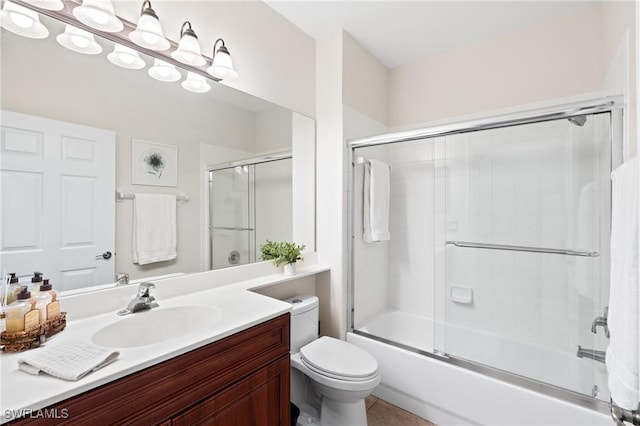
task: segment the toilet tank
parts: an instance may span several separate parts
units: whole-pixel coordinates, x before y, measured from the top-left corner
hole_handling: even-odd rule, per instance
[[[300,296],[295,296],[285,300],[287,302],[292,304],[290,331],[290,349],[292,353],[298,352],[300,348],[318,338],[318,325],[319,317],[318,298],[313,295],[302,295]]]

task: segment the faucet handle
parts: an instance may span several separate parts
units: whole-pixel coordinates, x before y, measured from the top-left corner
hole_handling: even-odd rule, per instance
[[[604,309],[604,314],[603,316],[599,316],[594,319],[592,323],[591,329],[592,333],[597,333],[597,328],[598,326],[602,326],[604,330],[604,333],[606,338],[610,338],[610,334],[608,326],[608,307],[607,305]]]
[[[152,289],[156,288],[155,284],[151,282],[142,282],[139,286],[138,292],[138,296],[141,297],[149,297],[149,290]]]

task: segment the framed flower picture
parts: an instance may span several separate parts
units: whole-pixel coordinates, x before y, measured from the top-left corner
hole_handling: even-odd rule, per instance
[[[176,146],[152,142],[136,139],[132,139],[132,185],[150,185],[176,187],[177,183],[178,159],[178,150]]]

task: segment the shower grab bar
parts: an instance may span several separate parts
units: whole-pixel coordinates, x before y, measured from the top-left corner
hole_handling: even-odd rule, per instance
[[[640,403],[638,404],[638,408],[635,410],[630,410],[624,409],[614,404],[612,400],[610,402],[610,408],[611,416],[613,420],[617,426],[624,426],[624,422],[628,422],[635,426],[640,426]]]
[[[558,249],[510,245],[494,244],[480,243],[457,241],[446,241],[445,244],[449,245],[453,245],[457,247],[470,248],[478,248],[498,250],[518,251],[527,252],[554,254],[588,257],[598,257],[600,253],[592,251],[579,251],[567,249]]]
[[[256,229],[252,228],[232,227],[218,227],[210,226],[209,229],[212,230],[220,230],[239,231],[253,231]]]

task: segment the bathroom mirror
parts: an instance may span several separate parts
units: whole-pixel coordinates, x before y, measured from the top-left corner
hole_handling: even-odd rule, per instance
[[[65,31],[65,24],[41,15],[41,20],[51,34],[45,39],[35,40],[22,37],[2,29],[1,64],[1,109],[71,124],[112,131],[115,135],[115,184],[111,184],[126,196],[118,201],[113,191],[101,202],[105,208],[114,205],[115,240],[114,247],[93,247],[96,256],[108,251],[114,253],[111,259],[97,259],[96,262],[111,262],[113,267],[107,278],[97,279],[92,274],[72,273],[56,277],[58,290],[69,290],[114,282],[113,273],[127,273],[130,279],[206,271],[213,265],[210,239],[209,170],[222,164],[251,159],[275,152],[293,152],[289,167],[292,176],[287,183],[293,199],[289,205],[304,206],[304,210],[294,208],[282,215],[287,221],[289,239],[306,245],[306,251],[314,251],[315,219],[309,201],[313,202],[314,186],[313,178],[315,143],[315,122],[307,117],[210,80],[211,90],[207,93],[192,93],[180,87],[187,73],[180,69],[181,79],[172,83],[160,82],[150,77],[147,71],[153,64],[152,58],[141,55],[145,67],[136,70],[120,68],[106,59],[114,48],[114,43],[95,37],[103,52],[96,55],[79,54],[63,47],[55,39]],[[188,201],[177,203],[177,259],[140,266],[132,262],[133,201],[129,196],[136,193],[186,194]],[[149,144],[168,147],[177,163],[175,180],[158,185],[134,184],[135,166],[132,155]],[[39,261],[15,267],[8,260],[12,245],[2,240],[0,268],[26,277],[38,269],[53,277]],[[3,134],[1,151],[3,174],[13,159],[7,153]],[[44,226],[36,231],[43,239],[58,226]],[[41,203],[42,212],[53,211],[62,207]],[[4,179],[3,194],[8,194],[9,179]],[[263,204],[273,209],[277,201],[270,205],[268,197]],[[233,266],[231,262],[221,265],[217,262],[216,267]],[[3,214],[9,201],[3,200]],[[261,260],[254,254],[250,260]],[[5,128],[8,120],[2,119]]]

